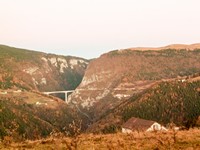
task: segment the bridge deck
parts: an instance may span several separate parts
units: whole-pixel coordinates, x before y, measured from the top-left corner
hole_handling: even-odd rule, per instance
[[[67,91],[57,91],[45,92],[42,93],[46,94],[50,94],[63,93],[67,93],[74,92],[74,90],[71,90]]]

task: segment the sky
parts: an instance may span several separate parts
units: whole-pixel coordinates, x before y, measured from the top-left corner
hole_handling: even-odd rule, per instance
[[[0,44],[21,48],[23,48],[57,54],[77,56],[87,58],[95,58],[106,52],[113,50],[134,47],[154,47],[165,46],[169,44],[175,44],[179,43],[184,44],[200,43],[200,0],[0,0]]]

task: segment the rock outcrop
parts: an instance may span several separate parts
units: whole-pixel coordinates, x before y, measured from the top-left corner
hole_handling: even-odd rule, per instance
[[[61,56],[52,54],[48,54],[39,52],[31,51],[4,46],[0,46],[0,53],[1,63],[0,74],[2,81],[6,82],[6,78],[10,77],[10,80],[15,80],[10,82],[18,83],[23,86],[34,90],[41,91],[64,90],[71,90],[76,88],[80,83],[82,79],[86,69],[89,62],[88,60],[81,58],[69,56]],[[0,88],[4,88],[3,86]]]
[[[195,49],[191,50],[185,49],[179,48],[181,49],[165,49],[157,51],[158,50],[148,50],[144,51],[128,49],[124,50],[117,50],[104,54],[100,57],[92,61],[89,65],[87,69],[84,77],[80,85],[72,95],[70,100],[95,120],[105,115],[112,109],[119,105],[132,96],[137,93],[139,93],[148,88],[152,86],[161,80],[169,80],[177,77],[182,78],[191,74],[200,72],[200,64],[199,60],[200,56],[200,49]]]

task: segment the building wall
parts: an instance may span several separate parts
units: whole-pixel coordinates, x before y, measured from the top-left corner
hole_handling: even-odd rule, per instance
[[[151,128],[150,126],[146,131],[146,132],[157,131],[169,131],[163,126],[162,126],[159,124],[155,122],[152,126],[151,124]],[[122,133],[132,133],[133,131],[131,129],[123,128],[122,129]],[[144,131],[145,131],[145,130],[144,129]]]
[[[124,128],[122,128],[122,133],[132,133],[132,130]]]
[[[167,129],[159,124],[155,122],[151,127],[146,130],[147,132],[150,131],[167,131]]]

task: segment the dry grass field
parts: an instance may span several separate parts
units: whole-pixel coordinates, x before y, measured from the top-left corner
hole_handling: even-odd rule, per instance
[[[181,131],[173,132],[175,131],[163,132],[156,132],[152,133],[142,132],[139,133],[137,132],[130,134],[124,134],[120,133],[103,135],[103,134],[96,135],[92,134],[82,134],[76,137],[71,138],[69,137],[56,136],[52,136],[48,138],[34,141],[15,142],[13,142],[11,138],[8,137],[1,141],[0,149],[24,149],[47,150],[51,150],[55,149],[60,150],[64,149],[75,150],[116,150],[114,149],[121,150],[140,150],[142,149],[147,150],[151,149],[156,150],[165,150],[167,149],[172,150],[176,149],[183,150],[200,150],[200,129],[191,129],[188,131]]]

